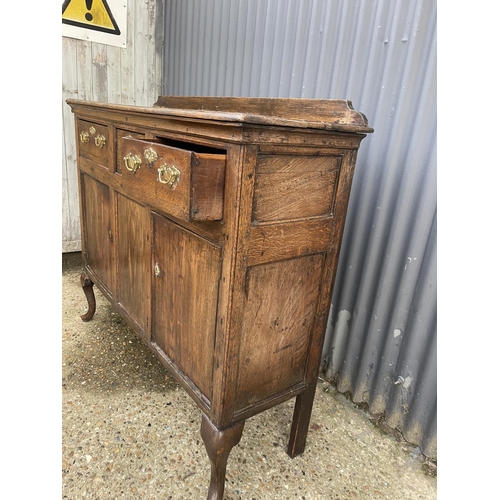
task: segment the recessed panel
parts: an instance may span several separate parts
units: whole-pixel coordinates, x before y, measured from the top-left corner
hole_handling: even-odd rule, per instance
[[[265,155],[258,158],[256,169],[256,177],[253,210],[253,220],[259,222],[291,220],[331,214],[340,163],[340,156],[333,156],[321,157],[277,155]]]
[[[312,332],[319,293],[324,258],[322,253],[303,257],[250,267],[247,271],[246,288],[246,299],[244,309],[239,360],[239,370],[235,412],[244,409],[303,381],[306,372],[308,350]]]

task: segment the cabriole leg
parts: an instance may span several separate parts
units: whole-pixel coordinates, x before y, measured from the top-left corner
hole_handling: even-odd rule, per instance
[[[87,321],[91,320],[95,313],[96,308],[96,304],[95,297],[93,289],[94,284],[87,275],[83,272],[81,275],[81,284],[88,303],[88,311],[84,315],[80,316],[83,321]]]
[[[290,435],[289,443],[287,452],[289,456],[293,458],[303,453],[305,449],[306,440],[311,416],[315,393],[316,385],[311,385],[302,393],[297,396],[295,405],[293,418]]]
[[[221,430],[217,429],[203,413],[201,428],[201,436],[204,442],[207,453],[211,463],[211,478],[207,500],[222,500],[224,492],[226,467],[229,454],[232,448],[238,444],[241,438],[244,425],[244,421],[237,424],[227,429]]]

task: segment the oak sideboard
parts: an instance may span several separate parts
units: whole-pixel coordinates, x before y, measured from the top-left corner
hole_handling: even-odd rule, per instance
[[[160,96],[152,108],[107,104],[71,99],[67,101],[75,116],[81,220],[83,270],[81,282],[89,306],[82,319],[88,322],[95,312],[94,284],[103,294],[199,406],[202,412],[201,433],[211,465],[208,500],[222,500],[229,451],[240,441],[245,420],[290,398],[296,398],[287,454],[293,457],[304,452],[357,152],[363,138],[372,130],[363,114],[353,109],[350,101],[309,99],[180,97]]]

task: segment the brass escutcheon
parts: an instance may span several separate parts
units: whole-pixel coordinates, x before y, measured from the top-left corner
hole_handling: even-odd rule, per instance
[[[155,162],[158,158],[158,154],[150,147],[149,147],[144,150],[144,156],[146,159],[150,167],[151,167],[151,164]]]
[[[93,126],[92,125],[89,129],[90,135],[94,135],[96,132],[96,128]]]
[[[125,164],[127,170],[134,174],[140,167],[142,163],[140,157],[136,155],[132,155],[132,153],[128,153],[124,158]]]
[[[155,263],[154,270],[155,277],[159,277],[161,273],[161,271],[158,263]]]
[[[171,188],[179,182],[181,175],[181,173],[179,169],[173,165],[168,167],[165,163],[158,169],[158,181],[161,183],[166,184]]]
[[[99,134],[95,137],[94,141],[96,146],[102,148],[103,148],[106,142],[106,138],[103,135]]]
[[[80,133],[80,141],[85,144],[89,142],[89,133],[85,131],[84,131]]]

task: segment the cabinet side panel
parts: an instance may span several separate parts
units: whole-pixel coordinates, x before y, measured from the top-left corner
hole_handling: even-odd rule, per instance
[[[305,379],[308,352],[319,294],[324,258],[323,253],[251,267],[247,269],[246,292],[247,297],[244,308],[239,359],[239,371],[237,391],[235,403],[235,411],[239,411],[268,397],[292,387]]]
[[[111,205],[110,188],[106,185],[85,174],[81,174],[81,183],[83,203],[82,202],[83,211],[82,215],[84,232],[83,231],[85,253],[84,257],[85,265],[91,269],[96,277],[100,279],[103,285],[110,290],[112,289],[112,240],[111,215]]]
[[[147,336],[150,306],[151,270],[150,211],[145,207],[118,193],[116,197],[117,211],[117,240],[118,244],[117,253],[118,260],[117,267],[117,301],[119,306],[123,308],[129,317],[135,322],[143,336]]]
[[[219,247],[199,236],[154,213],[154,265],[155,269],[154,286],[154,299],[153,340],[179,370],[193,382],[210,401],[212,397],[212,381],[217,305],[221,259],[221,251]]]

